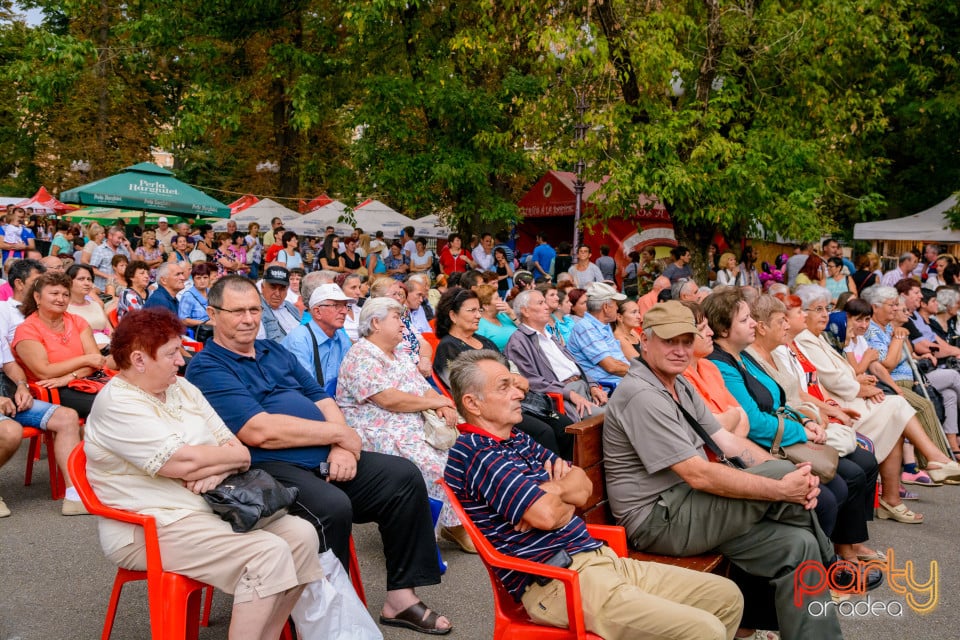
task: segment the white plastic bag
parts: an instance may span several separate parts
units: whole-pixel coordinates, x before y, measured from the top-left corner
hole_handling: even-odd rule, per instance
[[[326,579],[314,582],[306,586],[292,612],[298,635],[302,640],[383,640],[382,634],[356,593],[347,573],[338,559],[330,549],[319,555]]]

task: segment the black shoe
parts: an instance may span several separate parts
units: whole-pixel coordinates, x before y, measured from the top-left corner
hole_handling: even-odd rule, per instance
[[[851,589],[857,585],[858,575],[854,571],[860,571],[860,567],[859,563],[843,560],[838,558],[831,564],[831,568],[839,562],[844,563],[844,567],[832,572],[834,585],[841,591],[846,591]],[[884,581],[883,573],[878,569],[871,569],[866,572],[865,583],[866,591],[871,591],[882,585]]]

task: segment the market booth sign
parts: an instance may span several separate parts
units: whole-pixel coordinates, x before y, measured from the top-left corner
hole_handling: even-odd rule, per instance
[[[121,173],[78,187],[62,192],[61,199],[65,202],[104,207],[178,214],[195,217],[229,218],[230,208],[195,188],[177,179],[172,172],[148,161],[124,169]]]

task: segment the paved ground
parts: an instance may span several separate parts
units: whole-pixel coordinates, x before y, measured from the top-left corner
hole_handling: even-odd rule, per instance
[[[45,463],[37,467],[33,487],[22,487],[26,446],[0,472],[0,492],[14,514],[0,521],[0,640],[36,640],[83,639],[98,638],[115,569],[102,556],[97,539],[95,519],[89,516],[66,518],[59,515],[59,504],[50,501]],[[881,549],[894,548],[897,568],[903,569],[904,561],[913,561],[916,579],[928,581],[931,561],[939,563],[939,601],[934,611],[920,616],[904,604],[905,599],[886,585],[869,594],[876,615],[843,618],[844,637],[853,640],[960,638],[955,610],[960,602],[960,557],[957,534],[960,529],[960,486],[921,490],[923,501],[919,504],[929,521],[919,526],[879,521],[870,526],[874,545]],[[442,585],[419,590],[424,600],[452,618],[456,628],[450,636],[472,640],[492,637],[492,607],[488,577],[479,560],[445,545],[441,546],[450,566]],[[384,569],[376,527],[366,525],[354,530],[371,613],[376,616],[384,594]],[[146,593],[143,583],[132,583],[125,588],[112,638],[142,640],[150,637]],[[201,631],[201,640],[225,639],[229,616],[230,598],[217,592],[210,627]],[[389,640],[424,638],[414,632],[387,628],[384,635]],[[880,612],[878,602],[903,611],[899,618]]]

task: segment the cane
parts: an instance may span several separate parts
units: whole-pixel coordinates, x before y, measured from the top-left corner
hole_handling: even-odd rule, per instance
[[[902,347],[904,355],[912,371],[915,380],[918,381],[923,395],[927,401],[932,403],[926,387],[927,382],[920,371],[912,354],[905,343]],[[935,410],[934,413],[938,428],[936,431],[936,442],[939,448],[951,459],[956,460],[951,448],[947,441],[941,424]]]

